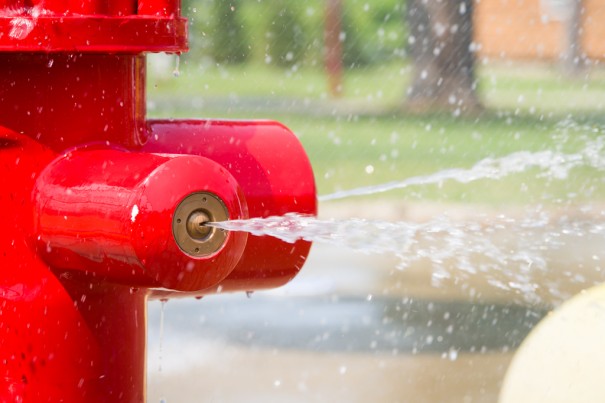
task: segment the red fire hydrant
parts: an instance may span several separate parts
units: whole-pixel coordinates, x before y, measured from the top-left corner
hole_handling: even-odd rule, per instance
[[[204,222],[298,213],[316,214],[315,186],[309,161],[296,137],[286,127],[273,122],[198,120],[147,120],[145,114],[145,52],[186,52],[187,28],[178,0],[0,0],[0,257],[0,402],[57,402],[145,401],[146,300],[278,287],[288,281],[301,269],[311,245],[307,242],[285,243],[273,238],[248,236],[244,233],[229,233],[206,226]]]

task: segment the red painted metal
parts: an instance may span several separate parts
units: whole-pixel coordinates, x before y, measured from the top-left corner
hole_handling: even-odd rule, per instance
[[[141,55],[113,55],[78,53],[0,53],[0,124],[17,132],[26,134],[58,152],[79,145],[94,142],[106,142],[125,147],[135,147],[146,141],[145,102],[145,58]]]
[[[166,298],[275,287],[288,281],[301,269],[311,244],[301,241],[291,245],[272,238],[230,233],[222,247],[206,256],[192,257],[178,248],[170,226],[176,206],[189,194],[205,190],[221,198],[230,218],[262,217],[292,212],[316,214],[315,188],[310,164],[298,140],[287,128],[275,122],[185,120],[181,121],[147,121],[145,115],[145,52],[186,52],[186,20],[180,16],[180,2],[167,0],[128,0],[100,1],[50,0],[42,1],[0,0],[0,223],[0,374],[0,401],[33,402],[97,402],[113,401],[140,402],[145,400],[145,308],[147,297]]]
[[[172,235],[172,214],[182,200],[193,192],[207,190],[218,196],[224,203],[232,219],[248,218],[244,198],[235,179],[221,166],[206,158],[183,155],[164,155],[126,152],[108,149],[73,150],[53,162],[42,171],[34,189],[34,231],[38,253],[46,263],[56,271],[71,270],[83,270],[100,280],[140,287],[166,289],[176,291],[194,291],[214,286],[231,272],[239,260],[246,244],[246,235],[242,233],[229,233],[222,248],[217,253],[201,258],[191,257],[180,250]]]
[[[9,4],[0,10],[0,52],[71,52],[102,53],[119,52],[123,53],[156,52],[183,52],[187,50],[187,21],[178,14],[179,8],[174,1],[167,1],[138,2],[137,9],[141,10],[140,15],[135,13],[134,1],[83,1],[47,0],[31,7],[24,7],[23,3],[15,5]]]
[[[142,149],[152,152],[201,155],[217,162],[233,175],[241,186],[247,200],[250,217],[265,217],[295,212],[312,215],[316,214],[316,195],[311,167],[299,141],[288,129],[279,123],[267,121],[231,121],[209,120],[150,121],[149,140]],[[258,237],[250,236],[241,260],[231,274],[217,286],[222,291],[248,291],[281,286],[293,278],[303,265],[311,244],[302,240],[293,245],[268,237]],[[193,293],[199,295],[216,292],[216,287]],[[155,297],[161,297],[163,293],[155,292]]]

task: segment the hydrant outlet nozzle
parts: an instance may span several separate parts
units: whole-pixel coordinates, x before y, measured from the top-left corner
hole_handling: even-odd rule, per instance
[[[177,244],[182,251],[191,256],[196,257],[200,257],[210,255],[221,249],[227,238],[227,233],[223,230],[205,225],[207,222],[224,221],[229,220],[229,213],[222,200],[214,194],[209,192],[196,192],[186,197],[178,206],[175,211],[172,224],[174,237]]]

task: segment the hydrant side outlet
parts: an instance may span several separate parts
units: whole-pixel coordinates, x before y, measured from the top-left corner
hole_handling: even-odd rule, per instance
[[[35,214],[34,226],[39,254],[55,271],[70,270],[84,270],[95,278],[136,287],[159,288],[180,291],[201,290],[215,285],[232,271],[239,259],[246,243],[246,233],[228,233],[212,253],[195,256],[186,253],[177,244],[172,229],[172,218],[180,203],[196,191],[209,189],[225,207],[226,219],[239,219],[248,217],[244,198],[237,182],[226,170],[209,159],[193,156],[126,152],[108,149],[72,151],[49,164],[40,175],[34,188]]]

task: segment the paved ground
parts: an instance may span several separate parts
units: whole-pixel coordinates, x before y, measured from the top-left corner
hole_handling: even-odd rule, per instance
[[[466,302],[387,296],[375,296],[353,291],[361,286],[371,290],[382,279],[372,274],[380,270],[365,266],[368,262],[350,255],[346,259],[341,255],[340,278],[321,271],[322,264],[332,264],[337,256],[327,247],[317,247],[305,277],[278,293],[258,293],[249,298],[244,295],[218,296],[200,300],[169,301],[165,307],[164,331],[161,356],[159,350],[159,302],[152,303],[149,318],[149,401],[186,402],[276,402],[280,401],[319,402],[345,401],[350,402],[424,402],[449,401],[490,402],[496,399],[501,381],[514,349],[545,311],[515,305],[495,304],[474,304]]]

